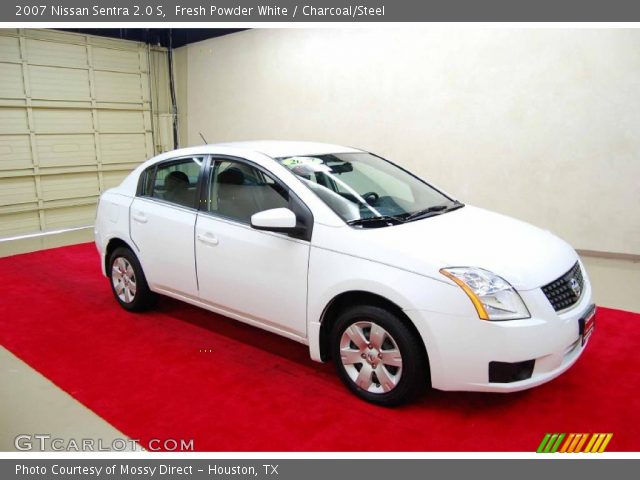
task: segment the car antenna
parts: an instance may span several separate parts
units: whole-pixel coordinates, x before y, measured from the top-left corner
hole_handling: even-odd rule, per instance
[[[204,136],[200,131],[199,133],[200,137],[201,137],[204,142],[204,143],[208,145],[208,143]]]

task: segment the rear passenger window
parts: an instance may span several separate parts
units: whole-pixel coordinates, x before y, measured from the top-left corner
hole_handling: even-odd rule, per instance
[[[183,159],[162,164],[157,167],[151,190],[149,196],[179,205],[191,208],[196,208],[196,200],[198,181],[201,169],[203,158],[201,157]]]
[[[211,171],[210,188],[208,198],[209,210],[222,216],[248,223],[252,215],[260,211],[278,208],[289,208],[289,195],[288,190],[266,173],[250,165],[239,162],[223,160],[215,163]]]

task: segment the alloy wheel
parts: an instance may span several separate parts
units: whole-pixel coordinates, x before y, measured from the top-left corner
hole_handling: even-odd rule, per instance
[[[122,257],[116,257],[113,262],[111,280],[116,294],[121,301],[125,303],[130,303],[134,301],[137,289],[136,277],[132,266],[126,258]]]
[[[395,340],[388,331],[374,322],[365,320],[356,322],[350,325],[343,333],[340,340],[340,356],[344,369],[353,382],[362,389],[371,393],[388,393],[396,387],[402,376],[402,356]]]

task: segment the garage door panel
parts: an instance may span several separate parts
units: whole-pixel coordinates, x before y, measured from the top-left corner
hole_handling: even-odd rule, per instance
[[[110,110],[129,111],[149,111],[149,103],[145,102],[131,103],[107,102],[104,102],[96,102],[96,108],[102,111]]]
[[[3,206],[37,202],[37,198],[35,182],[33,177],[19,177],[15,178],[0,178],[0,206]]]
[[[45,29],[24,29],[23,34],[26,38],[30,38],[55,42],[66,44],[68,43],[72,44],[85,45],[87,36],[82,35],[77,35],[66,33],[61,31]]]
[[[26,108],[3,108],[0,112],[0,134],[10,134],[29,133],[27,113]]]
[[[87,70],[72,69],[41,66],[29,66],[29,74],[31,93],[32,98],[52,100],[90,100],[89,78],[89,74]]]
[[[59,133],[93,133],[93,121],[91,111],[86,109],[33,109],[34,126],[35,132],[44,134]]]
[[[106,133],[141,132],[139,133],[145,132],[145,116],[143,111],[127,111],[106,110],[98,112],[98,121],[100,132]]]
[[[95,69],[102,70],[112,70],[117,71],[132,72],[137,74],[140,70],[140,57],[137,50],[130,51],[117,49],[94,47],[92,51],[93,53],[93,65]]]
[[[96,47],[110,48],[124,50],[131,50],[135,51],[140,50],[141,44],[136,42],[99,36],[89,36],[86,41],[93,46]]]
[[[153,136],[151,131],[146,132],[147,157],[148,158],[149,158],[155,154],[153,150],[157,147],[155,146],[154,145],[154,136]],[[172,141],[171,139],[170,143],[161,143],[163,144],[157,143],[158,147],[161,151],[166,151],[168,149],[166,148],[163,150],[162,147],[164,145],[172,145]],[[157,133],[156,136],[157,138]]]
[[[103,183],[105,190],[109,188],[115,187],[119,185],[122,181],[129,173],[129,171],[110,171],[106,172],[103,172]]]
[[[0,29],[0,238],[50,229],[88,225],[94,223],[95,207],[100,190],[118,185],[130,171],[155,153],[148,59],[148,47],[141,43],[50,30],[30,29]],[[157,61],[167,53],[152,47],[153,72],[160,78],[151,88],[168,88],[164,83],[167,64]]]
[[[32,233],[40,229],[40,223],[38,211],[31,211],[29,212],[22,212],[2,215],[3,220],[0,224],[0,237],[8,237],[21,234]]]
[[[18,64],[0,63],[0,83],[0,97],[5,98],[23,98],[25,94],[23,83],[22,65]]]
[[[147,158],[147,154],[145,140],[145,134],[103,134],[100,138],[100,150],[102,163],[106,164],[111,163],[119,163],[142,162]]]
[[[142,100],[145,102],[151,102],[150,86],[149,82],[142,82],[141,88]]]
[[[90,205],[86,205],[60,208],[48,209],[44,211],[45,227],[47,229],[57,229],[83,226],[92,224],[94,222],[96,206],[94,204]]]
[[[141,79],[139,74],[96,71],[95,74],[96,96],[96,100],[107,102],[125,102],[138,103],[142,101]]]
[[[148,73],[149,71],[149,56],[147,51],[139,51],[140,61],[140,68],[141,72]],[[163,70],[166,66],[161,66],[160,68],[156,67],[156,73],[163,74]],[[154,49],[151,50],[152,53],[158,50]]]
[[[166,115],[160,115],[155,118],[156,136],[158,143],[163,144],[170,144],[172,140],[173,134],[173,120],[172,115],[168,114]]]
[[[32,159],[30,141],[29,135],[0,135],[0,171],[25,169],[32,167]]]
[[[26,39],[27,60],[30,64],[72,67],[86,67],[88,63],[87,60],[87,52],[86,47],[79,45],[60,43],[30,39]]]
[[[78,174],[54,175],[46,175],[41,177],[41,183],[42,197],[45,201],[76,198],[82,198],[96,196],[100,193],[97,173],[82,173]]]
[[[15,62],[20,62],[21,60],[19,43],[19,39],[16,37],[0,37],[0,61]]]
[[[96,157],[95,140],[94,135],[90,134],[84,135],[44,135],[38,136],[36,141],[38,151],[39,165],[43,167],[73,166],[80,165],[92,165],[96,163]]]

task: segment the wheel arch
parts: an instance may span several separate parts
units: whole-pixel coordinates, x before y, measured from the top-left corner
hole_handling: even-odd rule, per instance
[[[397,316],[413,333],[419,339],[427,370],[430,371],[429,356],[425,345],[424,340],[413,322],[397,304],[381,295],[363,290],[349,290],[341,293],[332,298],[323,311],[320,321],[320,334],[319,338],[320,356],[323,361],[327,361],[330,357],[330,333],[333,325],[340,314],[346,307],[357,305],[374,305],[389,311]]]
[[[132,251],[135,256],[135,251],[129,243],[122,239],[118,237],[114,237],[109,240],[105,249],[104,262],[104,266],[107,276],[109,276],[109,267],[108,263],[112,253],[119,247],[123,247],[127,248]]]

